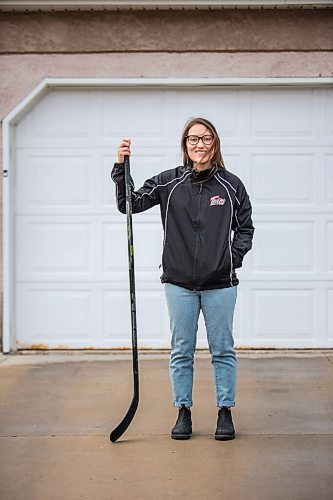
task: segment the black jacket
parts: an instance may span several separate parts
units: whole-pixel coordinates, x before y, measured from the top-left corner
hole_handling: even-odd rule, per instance
[[[139,213],[159,204],[164,231],[164,238],[162,262],[163,272],[160,281],[171,283],[192,290],[204,290],[234,286],[239,283],[234,269],[241,267],[244,255],[251,249],[254,230],[251,218],[251,205],[244,186],[238,177],[222,168],[215,168],[195,174],[189,166],[179,166],[179,167],[165,171],[147,180],[139,190],[135,191],[133,183],[132,200],[133,213]],[[126,213],[124,172],[123,165],[115,163],[111,176],[116,185],[116,193],[118,208],[121,213]]]

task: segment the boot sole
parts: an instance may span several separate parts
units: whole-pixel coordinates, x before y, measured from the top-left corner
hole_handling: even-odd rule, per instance
[[[172,440],[173,439],[180,440],[187,440],[191,438],[191,435],[184,434],[180,434],[178,435],[171,435]]]
[[[235,434],[231,435],[215,435],[215,439],[218,440],[224,441],[231,440],[235,439]]]

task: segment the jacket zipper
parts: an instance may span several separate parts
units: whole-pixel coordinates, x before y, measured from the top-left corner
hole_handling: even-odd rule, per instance
[[[200,225],[201,206],[202,192],[203,186],[201,182],[200,184],[198,193],[199,197],[198,206],[198,210],[196,222],[196,237],[195,254],[194,259],[193,280],[193,287],[194,285],[193,291],[195,291],[196,282],[197,266],[198,257],[199,249],[199,229],[200,231],[199,223]]]

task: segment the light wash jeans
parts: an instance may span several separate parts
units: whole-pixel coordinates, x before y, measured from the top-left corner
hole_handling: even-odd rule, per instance
[[[237,294],[237,286],[203,291],[191,291],[173,284],[165,283],[165,293],[169,312],[171,335],[171,354],[169,367],[174,399],[174,406],[179,407],[183,404],[187,407],[193,406],[192,394],[194,359],[196,344],[198,321],[200,310],[202,310],[206,328],[209,347],[215,378],[216,405],[220,407],[224,406],[231,407],[235,405],[236,372],[237,364],[232,331],[233,327],[233,317]]]

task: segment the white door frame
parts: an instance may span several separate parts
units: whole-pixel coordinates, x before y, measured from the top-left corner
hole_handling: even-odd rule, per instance
[[[13,194],[13,182],[15,174],[15,147],[14,128],[26,114],[31,109],[52,89],[87,89],[116,88],[120,89],[132,87],[141,88],[208,88],[245,87],[249,88],[272,87],[333,87],[333,77],[321,78],[280,78],[275,78],[45,78],[4,118],[3,125],[3,269],[3,353],[16,352],[16,344],[14,318],[14,273]]]

